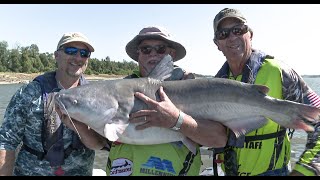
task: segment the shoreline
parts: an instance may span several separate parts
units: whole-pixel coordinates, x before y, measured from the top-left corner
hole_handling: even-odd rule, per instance
[[[3,84],[24,84],[28,83],[33,80],[36,76],[43,74],[44,73],[29,73],[31,74],[26,73],[22,73],[4,72],[0,72],[0,85]],[[96,81],[97,80],[104,80],[113,79],[122,78],[125,76],[123,75],[113,75],[105,74],[93,75],[89,75],[85,74],[85,78],[88,80]]]

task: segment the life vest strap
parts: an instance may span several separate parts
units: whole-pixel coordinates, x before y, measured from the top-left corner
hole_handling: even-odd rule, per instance
[[[44,159],[46,155],[46,153],[44,152],[42,152],[35,150],[24,144],[23,144],[21,148],[34,155],[37,156],[38,160],[42,160],[40,161],[44,160]],[[73,149],[72,145],[68,146],[64,151],[64,158],[66,158],[70,155],[73,150],[78,150],[74,148]]]
[[[262,135],[248,136],[245,137],[245,141],[246,143],[251,141],[255,141],[269,139],[280,137],[285,135],[286,131],[286,129],[283,129],[274,133],[266,134]]]

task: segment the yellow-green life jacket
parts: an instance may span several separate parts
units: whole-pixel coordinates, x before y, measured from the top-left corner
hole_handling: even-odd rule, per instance
[[[196,156],[185,146],[180,142],[174,142],[176,143],[171,143],[152,145],[139,145],[121,144],[113,143],[108,158],[107,166],[106,171],[108,176],[119,176],[123,175],[130,176],[179,176],[177,175],[186,176],[195,176],[199,175],[201,164],[201,158],[199,148],[198,148]]]
[[[278,124],[270,120],[269,120],[267,124],[260,128],[247,134],[245,143],[243,148],[237,148],[233,147],[233,149],[236,153],[237,166],[238,170],[237,175],[242,176],[249,176],[258,175],[267,171],[272,170],[279,169],[287,165],[290,159],[290,141],[287,134],[284,128],[280,128]],[[275,98],[283,99],[282,94],[282,73],[281,69],[276,60],[272,59],[265,59],[258,72],[254,84],[265,85],[269,87],[268,95]],[[262,140],[249,140],[258,135]],[[268,135],[272,135],[278,134],[283,134],[275,137],[268,137]],[[236,80],[241,81],[241,75],[235,78]]]

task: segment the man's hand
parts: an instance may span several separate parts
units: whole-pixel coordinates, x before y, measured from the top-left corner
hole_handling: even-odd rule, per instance
[[[136,130],[141,130],[152,126],[156,126],[160,127],[169,128],[173,127],[176,123],[179,115],[179,110],[171,101],[165,93],[162,86],[159,90],[160,102],[155,101],[141,93],[137,92],[135,96],[145,102],[151,109],[149,110],[141,110],[131,114],[129,120],[133,123],[143,123],[136,126]],[[197,121],[187,114],[185,114],[183,123],[181,126],[180,132],[195,142],[202,145],[210,147],[224,147],[227,142],[227,136],[226,129],[221,123],[211,120],[204,120]]]
[[[145,102],[151,109],[149,110],[141,110],[131,114],[129,120],[133,123],[143,123],[143,124],[135,126],[137,130],[141,130],[149,127],[154,126],[169,128],[173,127],[175,125],[179,115],[179,110],[171,101],[165,93],[162,86],[161,88],[160,86],[159,92],[160,98],[160,102],[158,102],[150,98],[139,92],[135,92],[135,96]]]
[[[297,171],[293,170],[290,174],[289,172],[289,176],[304,176],[304,175]]]

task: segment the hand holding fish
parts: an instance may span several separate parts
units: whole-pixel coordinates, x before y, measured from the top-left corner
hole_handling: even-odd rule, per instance
[[[154,126],[169,128],[173,127],[176,123],[179,115],[179,110],[171,101],[165,93],[162,86],[161,88],[160,86],[159,93],[161,102],[158,102],[150,98],[142,93],[138,92],[135,93],[135,96],[145,102],[151,109],[149,110],[140,110],[136,112],[131,114],[129,119],[131,123],[139,123],[144,122],[143,124],[135,126],[137,130],[142,130],[149,127]]]
[[[142,130],[152,126],[156,126],[168,128],[172,128],[177,122],[179,114],[179,109],[175,106],[167,95],[164,91],[161,85],[159,89],[160,102],[155,101],[142,93],[138,92],[135,93],[135,96],[145,102],[153,110],[140,110],[136,112],[131,114],[129,119],[130,123],[137,123],[146,122],[136,126],[136,130]],[[197,121],[190,116],[186,114],[184,118],[183,125],[185,128],[178,130],[193,141],[202,145],[213,147],[224,147],[227,141],[226,130],[224,126],[220,123],[212,120],[205,120]]]

